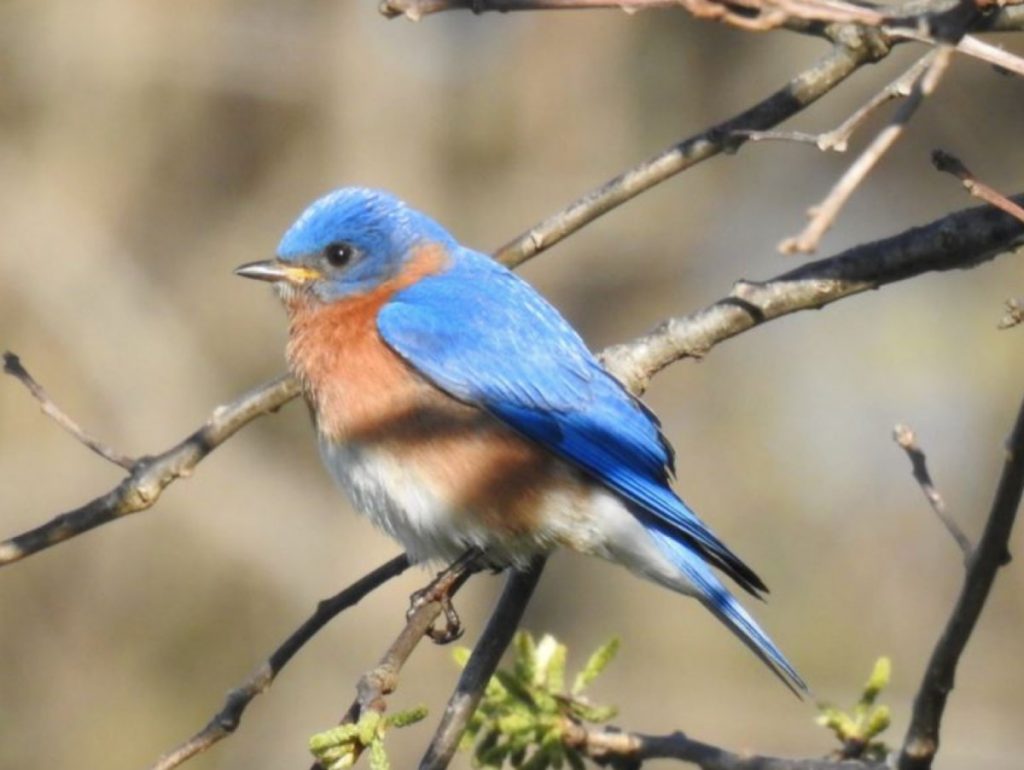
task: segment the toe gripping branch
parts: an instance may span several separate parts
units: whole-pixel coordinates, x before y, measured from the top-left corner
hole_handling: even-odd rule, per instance
[[[452,602],[453,595],[472,575],[484,569],[486,565],[483,552],[478,547],[470,547],[446,568],[437,574],[429,584],[411,594],[407,618],[411,618],[414,613],[426,604],[437,602],[441,604],[444,617],[444,627],[432,627],[425,633],[435,644],[448,644],[460,638],[464,632],[464,628]]]

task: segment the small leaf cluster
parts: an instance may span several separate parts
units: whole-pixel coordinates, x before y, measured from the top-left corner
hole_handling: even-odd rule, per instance
[[[605,723],[616,715],[615,707],[595,705],[582,694],[613,659],[619,647],[619,639],[612,639],[594,652],[574,678],[571,688],[565,691],[567,647],[548,634],[537,642],[529,632],[519,631],[514,640],[515,659],[511,669],[499,669],[487,685],[479,707],[470,721],[461,748],[474,747],[474,765],[487,770],[498,770],[507,765],[522,770],[544,770],[568,766],[574,770],[581,770],[584,766],[582,758],[576,750],[566,745],[564,738],[567,730],[583,723]],[[460,648],[455,651],[456,662],[464,666],[469,657],[468,649]]]
[[[890,711],[887,705],[876,705],[877,698],[890,681],[891,663],[888,657],[881,657],[876,661],[859,700],[850,713],[844,712],[834,706],[823,704],[819,706],[820,714],[816,720],[818,724],[832,731],[843,745],[837,754],[842,758],[862,758],[878,761],[883,761],[890,750],[885,743],[875,739],[890,726]]]
[[[390,770],[390,764],[384,746],[383,738],[388,729],[405,727],[426,718],[427,707],[421,706],[416,708],[386,716],[374,710],[367,711],[357,723],[344,724],[313,736],[310,740],[310,750],[325,770],[341,770],[352,767],[363,752],[368,751],[371,770]]]

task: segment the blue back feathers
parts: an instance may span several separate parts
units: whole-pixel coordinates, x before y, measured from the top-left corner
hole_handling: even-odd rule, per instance
[[[557,311],[521,279],[483,254],[461,247],[440,225],[386,193],[356,188],[339,190],[313,203],[285,235],[278,250],[282,260],[299,259],[339,239],[353,244],[377,271],[338,279],[339,286],[320,294],[326,297],[350,292],[354,280],[361,284],[387,264],[396,269],[416,244],[437,243],[447,248],[451,261],[442,273],[427,277],[399,292],[379,313],[377,323],[382,339],[414,368],[451,396],[489,411],[518,432],[544,446],[624,498],[666,556],[698,588],[700,600],[735,633],[790,686],[806,687],[780,652],[704,562],[720,568],[753,596],[767,590],[763,582],[704,525],[669,486],[673,454],[654,416],[598,363],[579,336]],[[358,259],[349,272],[360,270]]]

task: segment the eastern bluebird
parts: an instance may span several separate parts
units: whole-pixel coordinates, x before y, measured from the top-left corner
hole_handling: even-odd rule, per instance
[[[487,256],[462,246],[440,225],[388,193],[347,187],[313,202],[284,235],[275,259],[239,266],[238,275],[273,282],[290,318],[287,358],[310,404],[325,465],[359,510],[404,546],[413,561],[452,560],[470,548],[479,548],[493,565],[519,565],[560,545],[620,564],[642,577],[699,600],[791,688],[806,690],[805,684],[781,652],[708,567],[715,566],[756,598],[767,589],[762,580],[709,529],[670,488],[674,456],[655,416],[600,365],[568,322],[523,280]]]

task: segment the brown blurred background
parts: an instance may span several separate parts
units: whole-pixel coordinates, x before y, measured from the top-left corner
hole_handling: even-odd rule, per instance
[[[173,2],[9,0],[0,4],[0,347],[12,349],[82,424],[128,454],[161,450],[183,437],[218,404],[283,370],[284,316],[269,292],[230,275],[234,265],[271,254],[283,230],[309,200],[332,187],[357,183],[387,188],[443,221],[465,243],[490,250],[585,191],[672,142],[746,108],[824,52],[823,44],[783,33],[754,35],[694,21],[681,12],[434,16],[418,24],[381,19],[373,2]],[[894,660],[892,742],[898,743],[925,660],[953,601],[963,571],[954,544],[928,509],[889,433],[899,419],[916,427],[949,506],[973,538],[983,522],[1024,377],[1021,330],[995,331],[1004,298],[1024,293],[1020,262],[1005,258],[970,272],[929,276],[768,325],[661,375],[648,395],[678,449],[682,494],[773,587],[771,602],[755,612],[822,699],[850,703],[878,654]],[[294,404],[244,430],[146,512],[0,571],[0,767],[140,768],[206,722],[224,696],[323,598],[398,551],[350,511],[319,465],[304,409]],[[706,163],[612,213],[526,266],[523,273],[564,311],[595,348],[631,338],[670,314],[694,311],[724,294],[736,278],[764,279],[796,264],[774,250],[851,159],[801,145],[763,143]],[[614,633],[623,636],[622,654],[593,693],[621,706],[620,724],[649,732],[676,729],[733,748],[785,754],[821,754],[831,745],[810,704],[797,702],[699,607],[600,562],[560,554],[550,566],[525,625],[567,640],[577,659]],[[956,153],[991,184],[1016,192],[1023,186],[1024,84],[970,60],[958,61],[901,142],[850,203],[821,253],[892,233],[971,204],[956,182],[931,170],[927,153],[937,145]],[[307,736],[331,725],[352,697],[354,683],[401,626],[407,595],[426,579],[415,571],[329,626],[250,709],[238,734],[189,766],[200,769],[305,767]],[[965,658],[949,708],[939,769],[1020,767],[1024,572],[1017,561],[1002,573]],[[0,382],[0,536],[27,529],[110,488],[121,475],[60,433],[12,379]],[[423,645],[407,668],[392,706],[431,705],[431,721],[391,736],[394,767],[412,766],[458,674],[447,649]],[[791,124],[807,130],[830,129],[913,59],[909,48],[864,71]],[[476,580],[458,601],[474,639],[501,584],[487,577]]]

